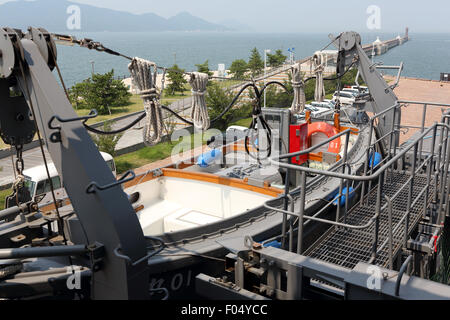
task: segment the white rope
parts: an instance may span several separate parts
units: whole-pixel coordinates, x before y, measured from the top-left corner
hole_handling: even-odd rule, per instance
[[[12,189],[17,191],[22,188],[25,180],[25,178],[22,174],[18,174],[15,180],[12,185]]]
[[[156,144],[161,141],[164,126],[161,105],[160,106],[159,95],[156,86],[157,68],[156,64],[153,62],[139,58],[134,58],[128,67],[132,77],[133,82],[139,89],[143,101],[146,114],[145,122],[143,128],[143,140],[146,145],[151,146]]]
[[[303,112],[305,107],[306,101],[304,89],[304,83],[302,79],[301,69],[301,65],[299,63],[297,64],[291,68],[292,76],[292,84],[294,93],[294,97],[291,108],[291,112],[294,114],[299,114]]]
[[[192,95],[191,117],[193,121],[194,127],[199,130],[206,131],[210,126],[210,120],[206,104],[205,97],[206,89],[209,78],[207,74],[197,72],[193,72],[189,82],[192,88]]]
[[[316,76],[315,99],[315,101],[322,102],[324,99],[325,95],[324,78],[323,79],[324,65],[323,56],[318,54],[314,54],[313,61],[315,69],[314,72]]]

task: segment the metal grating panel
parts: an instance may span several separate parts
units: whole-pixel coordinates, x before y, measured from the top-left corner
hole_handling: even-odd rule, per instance
[[[312,247],[311,251],[306,253],[308,256],[349,268],[355,267],[358,262],[366,262],[370,260],[374,241],[374,225],[364,230],[346,229],[339,227],[334,227]],[[393,201],[393,207],[392,218],[394,229],[396,225],[405,215],[409,191],[409,182],[405,187],[405,184],[411,175],[403,172],[393,172],[387,174],[387,180],[383,187],[383,193],[391,198],[400,190],[400,192]],[[359,203],[348,212],[346,219],[346,224],[359,225],[363,225],[368,223],[375,214],[375,208],[377,193],[377,189],[375,186],[371,191],[368,197],[368,204],[361,206]],[[424,214],[425,193],[424,192],[411,208],[408,231],[408,235],[412,232]],[[389,235],[388,210],[386,209],[381,212],[379,219],[378,248],[385,242]],[[405,232],[405,221],[393,232],[393,248],[394,254],[401,249]],[[413,201],[424,190],[427,181],[426,176],[416,175],[414,179],[412,198]],[[375,264],[386,267],[389,261],[388,244],[378,254]],[[432,180],[431,185],[428,189],[427,206],[431,201],[434,186]],[[383,195],[382,200],[382,207],[386,202]],[[344,222],[343,216],[340,222]]]

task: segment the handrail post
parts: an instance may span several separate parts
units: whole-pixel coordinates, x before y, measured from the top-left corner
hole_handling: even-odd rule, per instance
[[[435,176],[434,200],[435,205],[436,204],[438,200],[438,189],[440,177],[440,172],[442,156],[442,148],[444,132],[445,128],[441,127],[439,139],[438,152],[438,159],[436,165],[435,172],[436,170]],[[437,221],[433,221],[434,224]]]
[[[285,183],[284,198],[284,210],[287,210],[288,206],[289,199],[288,199],[290,180],[290,173],[291,169],[287,168],[286,169]],[[283,214],[282,229],[282,243],[281,245],[283,249],[285,249],[286,239],[286,228],[287,218],[287,214]],[[290,163],[290,160],[288,160],[288,163]]]
[[[369,166],[369,175],[372,175],[373,173],[373,168],[375,161],[375,151],[374,146],[371,146],[369,149],[369,154],[372,153],[372,161],[370,161]],[[369,204],[369,200],[370,192],[372,188],[372,181],[371,179],[368,183],[368,196],[366,200],[367,200],[367,207]]]
[[[392,271],[393,267],[393,231],[392,212],[392,203],[391,199],[387,196],[385,196],[385,198],[388,204],[388,221],[389,227],[388,225],[389,231],[389,250],[388,254],[389,260],[389,266]]]
[[[293,228],[293,221],[292,217],[289,217],[289,252],[293,252],[294,237]],[[290,212],[294,213],[295,207],[295,203],[294,198],[290,195],[289,194],[290,200]]]
[[[392,148],[394,139],[396,139],[396,134],[397,134],[395,126],[396,117],[398,113],[396,112],[396,108],[394,108],[393,112],[392,127],[390,135],[389,144],[388,156],[387,156],[389,161],[390,160],[392,156]],[[390,177],[392,181],[392,178],[394,166],[394,165],[393,163],[391,170],[391,171]],[[387,181],[388,176],[386,174],[385,178]],[[395,151],[396,149],[394,145]],[[395,153],[394,151],[394,155],[395,157]]]
[[[423,132],[425,127],[425,123],[427,108],[427,104],[424,104],[423,107],[422,121],[421,128],[421,132]],[[422,156],[423,144],[423,140],[422,140],[418,143],[420,144],[419,149],[419,158],[420,160]],[[435,146],[431,146],[432,148]]]
[[[373,119],[370,120],[369,132],[369,136],[367,149],[367,153],[364,166],[364,176],[366,176],[370,163],[369,165],[370,159],[370,150],[372,138],[373,130]],[[361,194],[360,205],[362,206],[364,202],[364,197],[366,186],[366,181],[363,181],[362,184],[362,189]],[[370,192],[370,190],[367,191]]]
[[[343,161],[343,171],[342,171],[345,175],[346,166],[347,168],[348,148],[350,136],[350,132],[349,131],[346,135],[346,139],[344,148]],[[348,210],[349,192],[349,179],[346,179],[346,194],[344,212],[344,223],[346,223],[346,219]],[[350,171],[349,169],[349,175],[351,172]],[[339,204],[340,206],[340,201]]]
[[[409,221],[411,208],[411,204],[413,195],[414,180],[416,168],[416,161],[418,149],[418,145],[416,142],[414,145],[413,151],[413,155],[411,171],[411,176],[408,194],[406,213],[405,225],[404,244],[405,248],[407,245],[408,236],[409,232]]]
[[[442,130],[446,129],[446,142],[444,149],[444,168],[442,174],[441,184],[440,199],[438,214],[437,224],[441,224],[442,223],[444,218],[443,215],[443,208],[444,200],[447,206],[448,206],[447,199],[448,201],[448,193],[449,191],[446,192],[446,187],[447,183],[450,158],[450,140],[448,137],[448,129],[444,128],[442,128]]]
[[[376,209],[375,207],[376,217],[374,229],[374,241],[372,250],[372,254],[371,261],[375,261],[377,254],[378,235],[379,231],[379,222],[381,214],[381,201],[382,189],[384,178],[384,172],[382,172],[379,177],[378,180],[377,192]]]
[[[435,165],[435,145],[436,141],[437,129],[436,122],[433,128],[432,139],[431,145],[430,152],[431,157],[429,159],[429,163],[427,166],[427,186],[430,186],[431,182],[431,177],[432,171]],[[425,192],[424,211],[423,217],[425,218],[427,212],[426,207],[427,209],[428,203],[427,205],[429,194],[429,188],[427,188]]]
[[[302,254],[303,252],[303,220],[305,204],[306,190],[306,172],[302,170],[301,175],[301,184],[300,205],[299,217],[298,226],[298,230],[297,249],[297,254]]]

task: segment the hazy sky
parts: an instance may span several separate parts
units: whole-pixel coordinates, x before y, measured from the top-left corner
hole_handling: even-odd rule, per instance
[[[326,32],[352,29],[359,32],[369,32],[366,22],[370,16],[365,12],[369,6],[376,5],[381,9],[380,14],[381,29],[375,32],[400,32],[408,25],[412,32],[441,32],[450,33],[450,0],[348,0],[344,1],[334,0],[310,0],[306,1],[298,0],[229,0],[223,1],[211,0],[74,0],[72,2],[82,3],[136,13],[153,12],[164,17],[170,17],[181,11],[187,11],[192,14],[212,22],[220,22],[224,20],[234,19],[251,27],[256,31],[271,32]],[[1,4],[11,0],[0,0]]]

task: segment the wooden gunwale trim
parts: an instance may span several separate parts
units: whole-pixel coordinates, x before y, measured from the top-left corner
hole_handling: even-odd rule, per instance
[[[239,179],[223,177],[208,173],[204,173],[185,171],[177,169],[167,168],[162,169],[163,176],[168,177],[179,178],[204,182],[227,186],[241,189],[274,197],[276,197],[284,191],[278,188],[270,187],[266,182],[264,187],[249,185],[247,181]],[[124,188],[134,187],[138,184],[153,180],[161,176],[154,176],[152,172],[150,172],[139,176],[124,185]]]

